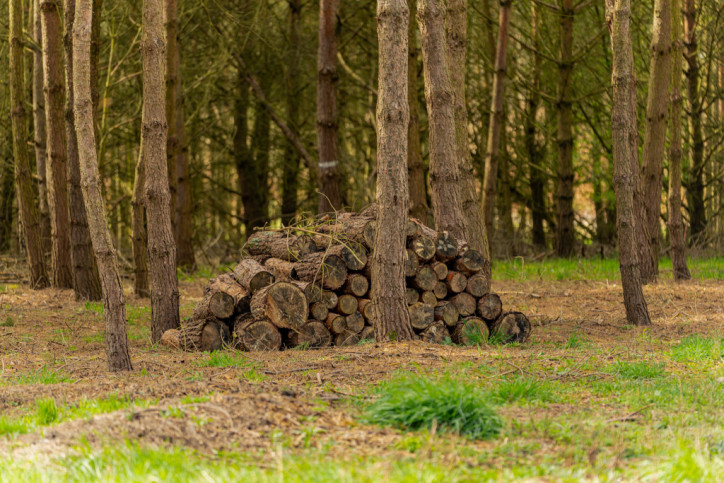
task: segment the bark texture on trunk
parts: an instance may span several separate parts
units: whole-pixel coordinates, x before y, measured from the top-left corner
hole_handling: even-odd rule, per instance
[[[646,124],[641,165],[642,198],[645,217],[644,222],[649,240],[649,253],[642,253],[641,274],[643,283],[654,281],[658,274],[659,245],[663,164],[665,152],[669,84],[671,73],[671,21],[669,0],[656,0],[654,4],[653,32],[646,113]]]
[[[27,252],[30,275],[30,286],[34,289],[41,289],[50,285],[43,255],[43,240],[39,214],[36,205],[28,146],[29,133],[28,132],[24,75],[25,75],[23,46],[23,13],[21,0],[11,0],[9,6],[10,75],[10,89],[11,119],[13,140],[14,174],[18,197],[19,215],[23,230],[23,236]]]
[[[683,107],[683,98],[681,90],[683,64],[682,49],[683,44],[682,33],[681,0],[671,0],[671,32],[673,47],[673,60],[670,101],[671,105],[671,114],[669,148],[668,224],[674,280],[687,280],[691,278],[686,259],[686,248],[681,209],[681,177],[682,173],[681,162],[682,156],[681,115]]]
[[[176,250],[171,222],[166,150],[167,146],[167,126],[165,112],[165,56],[164,5],[163,0],[143,0],[143,33],[141,43],[143,74],[142,148],[141,155],[145,171],[144,189],[148,236],[148,250],[152,313],[151,336],[153,342],[158,341],[166,330],[179,328],[179,296],[176,272]]]
[[[619,240],[619,257],[625,307],[628,322],[634,325],[647,325],[651,324],[647,307],[643,294],[639,268],[639,255],[637,251],[636,232],[639,223],[635,202],[635,193],[638,183],[638,134],[636,112],[636,83],[630,25],[630,0],[607,0],[614,4],[610,13],[613,60],[612,73],[613,99],[612,124],[612,137],[614,172],[614,186],[617,202],[617,224]]]
[[[164,0],[165,15],[166,63],[165,84],[166,88],[165,97],[165,112],[168,129],[167,134],[167,145],[166,154],[171,213],[171,223],[175,233],[175,212],[177,193],[177,164],[181,141],[178,135],[177,116],[177,108],[180,102],[180,62],[179,47],[177,42],[178,30],[178,0]]]
[[[41,220],[42,242],[44,250],[49,250],[51,245],[51,228],[49,214],[47,188],[47,157],[46,142],[47,136],[45,122],[45,103],[43,89],[44,84],[42,48],[42,26],[39,0],[33,0],[32,13],[33,39],[37,44],[39,48],[33,52],[32,87],[33,121],[33,127],[36,167],[36,173],[38,180],[39,215]]]
[[[41,0],[40,4],[43,39],[42,51],[43,55],[44,88],[46,112],[47,144],[47,159],[46,174],[48,185],[48,201],[51,224],[53,285],[60,288],[73,288],[73,278],[70,235],[70,225],[68,199],[68,174],[66,140],[64,120],[65,92],[63,77],[63,50],[60,1],[56,0]]]
[[[106,220],[98,163],[92,110],[93,106],[91,94],[91,37],[93,10],[91,0],[77,0],[76,9],[73,46],[74,108],[78,142],[82,184],[86,210],[92,242],[98,264],[103,292],[106,348],[109,370],[114,371],[131,370],[132,366],[129,354],[126,327],[125,300],[117,266],[116,255]]]
[[[529,79],[530,85],[527,96],[525,124],[525,141],[529,159],[529,179],[531,194],[532,240],[534,245],[540,249],[546,249],[546,241],[543,221],[546,215],[545,196],[545,172],[542,148],[538,143],[536,137],[537,126],[536,124],[538,108],[540,100],[539,86],[540,82],[539,77],[541,70],[541,63],[539,33],[539,19],[538,6],[534,1],[531,5],[531,33],[533,49],[532,53],[531,70]]]
[[[317,66],[318,71],[317,82],[317,121],[319,189],[320,193],[318,207],[320,213],[328,212],[340,209],[342,205],[341,178],[338,159],[337,138],[338,122],[336,100],[336,84],[338,80],[336,62],[337,47],[336,42],[336,33],[338,0],[321,0],[320,5]]]
[[[299,124],[299,97],[302,93],[300,64],[302,44],[300,38],[302,0],[288,0],[289,12],[289,45],[286,102],[286,113],[290,128],[295,136],[299,136],[298,128]],[[288,142],[285,148],[285,155],[283,163],[282,186],[282,221],[283,225],[289,225],[296,215],[298,207],[297,194],[299,186],[300,165],[301,157],[297,150]]]
[[[506,76],[506,59],[508,39],[508,29],[512,0],[502,0],[500,3],[498,29],[498,33],[491,104],[491,114],[487,140],[487,145],[485,159],[485,170],[482,200],[487,235],[491,241],[494,234],[494,213],[496,193],[496,188],[498,177],[498,164],[501,130],[504,126],[504,96]]]
[[[404,259],[406,251],[406,235],[405,228],[408,217],[407,146],[406,138],[409,124],[408,85],[408,32],[409,12],[406,0],[377,0],[377,21],[379,66],[377,116],[378,133],[377,140],[377,221],[372,264],[371,297],[375,312],[375,337],[377,341],[394,340],[410,340],[415,338],[411,325],[405,297]]]
[[[139,154],[135,170],[133,195],[131,203],[132,207],[132,244],[134,265],[134,293],[140,297],[150,297],[148,278],[147,241],[145,203],[144,191],[145,177],[145,170],[142,156]]]
[[[75,16],[75,0],[65,0],[64,8],[65,22],[64,44],[65,62],[65,78],[67,89],[67,96],[65,110],[65,127],[67,146],[68,183],[71,253],[73,272],[73,285],[77,300],[101,300],[102,296],[101,284],[91,241],[81,185],[80,165],[73,107],[74,98],[73,91],[73,36],[72,32]]]

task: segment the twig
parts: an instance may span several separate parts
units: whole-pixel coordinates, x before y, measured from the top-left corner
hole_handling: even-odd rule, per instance
[[[651,403],[625,416],[617,418],[615,418],[604,421],[606,423],[614,422],[619,421],[630,421],[634,420],[637,415],[646,409],[654,405],[655,404]]]

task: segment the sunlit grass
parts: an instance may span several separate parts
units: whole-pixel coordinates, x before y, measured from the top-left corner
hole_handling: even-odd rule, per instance
[[[720,361],[724,355],[724,340],[717,338],[708,338],[696,334],[682,339],[680,343],[676,345],[672,348],[672,356],[675,360],[682,361]]]
[[[40,384],[45,385],[62,383],[67,382],[72,382],[72,379],[69,378],[59,370],[53,370],[46,366],[41,367],[41,368],[17,374],[4,380],[0,378],[0,386]]]
[[[630,379],[634,380],[641,379],[653,379],[665,376],[666,372],[665,372],[663,363],[631,362],[633,363],[623,362],[618,362],[608,367],[608,370],[623,379]]]

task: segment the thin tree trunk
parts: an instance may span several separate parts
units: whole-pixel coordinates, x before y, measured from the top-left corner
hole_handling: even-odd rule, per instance
[[[499,154],[501,131],[503,124],[506,71],[506,59],[508,39],[508,29],[512,0],[500,0],[497,44],[495,62],[495,70],[493,82],[493,91],[491,101],[491,115],[488,133],[485,161],[485,169],[482,202],[487,235],[492,242],[494,235],[494,213],[498,172]]]
[[[99,140],[99,125],[98,121],[99,103],[100,96],[99,93],[99,65],[101,41],[100,30],[101,19],[103,0],[93,0],[92,5],[93,13],[91,32],[91,45],[90,49],[91,59],[90,71],[91,81],[91,93],[93,122],[96,140]]]
[[[67,96],[65,114],[65,125],[67,145],[69,207],[70,223],[71,255],[73,267],[73,285],[76,298],[80,300],[101,300],[102,296],[101,284],[94,256],[82,193],[80,166],[73,108],[73,36],[72,32],[75,15],[75,0],[65,0],[64,10],[65,18],[64,50],[65,56],[65,78],[67,89]]]
[[[687,90],[690,109],[690,118],[692,134],[692,160],[687,190],[689,198],[689,205],[691,232],[690,240],[696,243],[698,236],[706,229],[706,222],[704,196],[704,145],[702,129],[702,107],[699,95],[699,67],[697,58],[698,48],[696,33],[696,22],[697,12],[694,0],[684,0],[684,44],[685,50],[684,57],[687,62],[686,74],[688,82]]]
[[[41,289],[49,286],[49,280],[43,256],[42,237],[39,214],[36,206],[28,146],[29,135],[27,121],[24,74],[23,31],[23,13],[21,0],[11,0],[9,7],[10,73],[10,94],[15,180],[17,188],[20,219],[23,230],[23,236],[27,252],[30,272],[30,286],[34,289]]]
[[[556,103],[557,109],[558,182],[556,197],[557,224],[556,241],[556,253],[563,258],[573,255],[575,240],[573,203],[574,193],[573,144],[573,119],[571,94],[573,63],[573,27],[574,15],[573,0],[561,0],[560,11],[558,82],[558,90]]]
[[[147,238],[144,188],[145,182],[145,171],[142,156],[139,154],[135,170],[133,195],[131,203],[132,207],[132,244],[134,264],[134,292],[137,297],[150,297],[148,279]]]
[[[73,288],[73,278],[70,235],[70,225],[68,199],[68,174],[66,141],[64,121],[65,89],[63,78],[63,50],[60,5],[58,0],[40,0],[43,41],[42,49],[43,55],[45,105],[46,109],[47,147],[48,162],[46,175],[48,183],[48,200],[51,224],[53,285],[60,288]]]
[[[335,30],[337,19],[338,0],[320,0],[318,48],[317,107],[317,121],[319,186],[320,192],[318,207],[319,212],[323,213],[340,209],[343,203],[341,189],[341,174],[339,169],[337,139],[338,122],[336,100],[336,84],[338,80],[336,62],[336,55],[337,51]]]
[[[45,103],[43,87],[42,27],[39,0],[33,0],[33,16],[32,20],[33,32],[33,39],[37,44],[39,49],[33,51],[33,70],[32,83],[33,120],[36,168],[38,183],[39,213],[41,221],[42,239],[43,247],[49,252],[51,244],[51,228],[48,207],[47,180],[46,167],[47,155],[46,148]]]
[[[270,117],[266,108],[261,102],[257,102],[253,129],[251,139],[251,147],[253,163],[249,174],[253,176],[249,183],[245,183],[245,189],[241,191],[243,195],[247,224],[247,233],[251,233],[257,227],[266,225],[269,220],[269,169],[271,144],[270,143]]]
[[[673,60],[670,101],[671,105],[671,116],[669,146],[668,224],[674,280],[687,280],[691,278],[686,259],[686,248],[681,209],[681,163],[682,155],[681,114],[683,106],[683,97],[681,93],[681,78],[683,69],[681,0],[671,0],[671,35],[673,47]]]
[[[546,242],[543,221],[545,217],[545,173],[541,148],[536,141],[536,120],[540,97],[539,91],[541,66],[539,31],[539,17],[538,6],[534,1],[531,5],[531,21],[532,53],[531,70],[529,79],[530,87],[528,91],[527,98],[525,124],[525,139],[529,160],[531,200],[532,230],[532,242],[539,249],[546,249]]]
[[[646,124],[642,156],[641,169],[642,197],[645,216],[644,222],[649,239],[649,252],[641,254],[641,276],[644,283],[654,281],[658,274],[659,239],[660,226],[663,161],[665,154],[666,131],[671,63],[671,33],[670,5],[668,0],[656,0],[654,4],[653,32],[646,115]]]
[[[396,340],[410,340],[415,338],[411,325],[405,295],[404,261],[406,244],[405,226],[408,218],[407,155],[407,140],[409,119],[407,62],[408,58],[408,32],[409,12],[405,0],[378,0],[377,7],[379,54],[379,70],[377,116],[378,133],[377,140],[377,219],[372,268],[372,301],[375,313],[375,337],[377,341]]]
[[[76,8],[73,45],[74,109],[76,121],[83,193],[92,241],[101,278],[104,308],[106,349],[109,371],[133,370],[129,354],[126,327],[125,300],[117,266],[116,255],[106,221],[97,156],[91,90],[91,36],[93,11],[92,0],[77,0]]]
[[[408,100],[410,115],[408,130],[408,143],[407,160],[410,215],[427,224],[429,216],[429,208],[427,198],[427,186],[424,166],[421,149],[419,118],[418,85],[419,69],[417,41],[416,0],[409,0],[408,51]]]
[[[286,108],[289,124],[295,136],[299,135],[298,129],[299,123],[299,97],[302,93],[300,65],[301,51],[301,43],[300,36],[302,0],[288,0],[289,10],[289,58],[287,88],[287,103]],[[300,162],[301,158],[299,152],[288,142],[285,146],[285,154],[283,166],[282,185],[282,223],[288,225],[296,216],[298,207],[297,194],[299,186]]]
[[[635,193],[638,183],[638,134],[636,112],[636,83],[630,27],[630,0],[607,0],[607,15],[611,23],[613,61],[612,74],[613,98],[612,123],[612,137],[614,172],[614,186],[617,202],[617,224],[619,239],[619,259],[627,321],[634,325],[651,325],[646,302],[644,298],[639,270],[636,236],[638,222],[635,201]]]
[[[15,210],[14,205],[16,197],[13,172],[14,166],[12,159],[12,154],[9,150],[10,146],[5,145],[0,153],[0,253],[10,249],[13,232]]]
[[[170,214],[171,210],[167,166],[167,128],[165,112],[165,61],[164,0],[143,0],[143,33],[141,44],[143,75],[142,147],[141,153],[145,177],[144,189],[148,236],[148,250],[152,313],[151,338],[153,342],[159,341],[164,331],[179,327],[179,296],[176,272],[176,251]]]

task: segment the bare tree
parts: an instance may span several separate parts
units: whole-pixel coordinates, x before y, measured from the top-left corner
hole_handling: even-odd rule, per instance
[[[96,148],[93,108],[91,93],[91,36],[93,11],[92,0],[78,0],[76,6],[73,48],[74,108],[77,131],[82,184],[85,204],[92,242],[101,276],[104,308],[106,349],[109,371],[132,370],[126,330],[125,300],[117,266],[116,255],[106,220]]]
[[[9,6],[10,75],[11,122],[12,126],[15,181],[17,189],[20,219],[22,225],[25,244],[27,250],[30,273],[30,286],[34,289],[41,289],[50,285],[44,260],[42,244],[43,240],[39,214],[36,205],[28,146],[29,133],[28,132],[24,76],[25,72],[23,46],[23,17],[22,0],[11,0]]]
[[[614,186],[617,202],[617,224],[619,240],[619,259],[627,321],[634,325],[651,325],[646,302],[643,295],[637,250],[636,233],[639,222],[634,198],[638,183],[638,135],[636,111],[636,83],[630,25],[630,0],[606,0],[607,16],[611,30],[613,60],[612,73],[613,99],[612,122],[612,137],[614,172]]]
[[[166,63],[164,17],[164,0],[143,0],[143,31],[141,43],[143,70],[143,101],[141,157],[145,173],[144,198],[147,217],[148,245],[152,316],[151,333],[152,341],[157,342],[165,331],[179,326],[179,296],[176,272],[176,250],[170,213],[171,209],[167,165],[167,125],[165,111],[165,71]]]
[[[408,58],[408,32],[409,12],[405,0],[378,0],[377,5],[379,56],[379,71],[377,113],[378,134],[377,139],[377,223],[372,270],[372,301],[376,315],[375,322],[375,337],[377,341],[414,339],[405,297],[404,261],[406,244],[405,226],[408,215],[407,154],[407,140],[409,119],[407,62]]]

